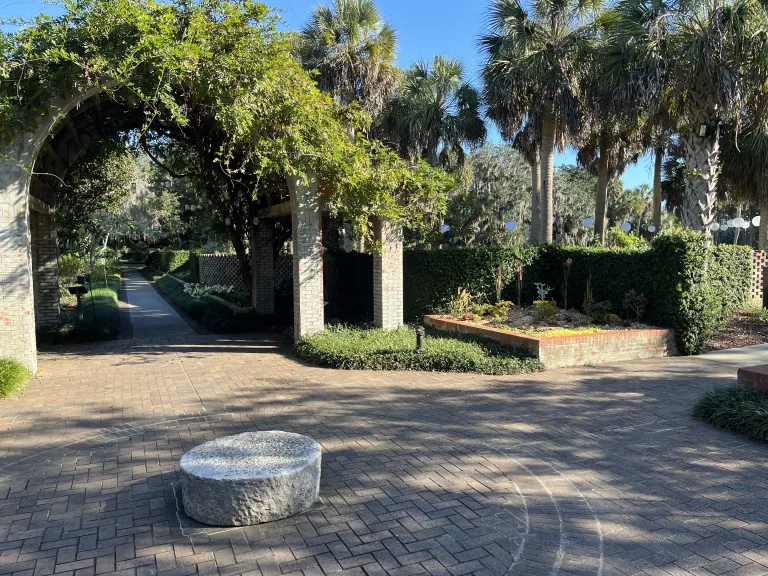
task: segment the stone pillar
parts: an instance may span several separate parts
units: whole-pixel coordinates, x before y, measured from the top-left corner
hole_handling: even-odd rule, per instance
[[[33,279],[36,328],[59,325],[60,320],[58,260],[58,249],[55,231],[56,227],[53,215],[49,213],[30,211],[30,220],[32,248]]]
[[[403,325],[403,239],[402,228],[383,219],[376,218],[374,222],[374,239],[381,250],[374,250],[373,260],[374,278],[374,322],[377,327],[389,330],[395,329]]]
[[[253,229],[251,244],[252,283],[252,304],[257,314],[268,315],[274,314],[275,302],[274,296],[275,288],[275,276],[273,256],[273,220],[262,220]]]
[[[23,168],[25,164],[31,166],[34,162],[36,151],[35,143],[20,137],[9,146],[1,150],[6,156],[0,156],[0,356],[14,359],[21,362],[34,372],[37,368],[31,244],[28,200],[31,174]]]
[[[292,216],[293,278],[294,306],[294,339],[299,340],[302,336],[316,334],[324,329],[324,304],[322,254],[322,236],[321,232],[322,216],[316,177],[311,173],[306,180],[293,176],[286,178],[290,194]]]

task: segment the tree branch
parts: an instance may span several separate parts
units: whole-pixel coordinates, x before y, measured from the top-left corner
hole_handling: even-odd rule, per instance
[[[180,179],[198,176],[199,175],[193,172],[183,174],[177,173],[163,163],[153,155],[146,141],[146,137],[142,135],[139,140],[140,146],[150,159],[158,166],[167,172],[171,177]]]

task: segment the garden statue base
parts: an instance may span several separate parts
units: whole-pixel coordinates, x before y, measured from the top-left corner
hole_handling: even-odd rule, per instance
[[[219,526],[244,526],[282,519],[308,510],[318,499],[321,464],[321,447],[317,442],[306,436],[279,431],[246,433],[214,440],[196,447],[183,456],[180,463],[183,503],[186,514],[202,523]]]

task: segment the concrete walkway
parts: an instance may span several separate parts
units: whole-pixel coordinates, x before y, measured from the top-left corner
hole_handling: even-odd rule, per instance
[[[768,344],[759,344],[756,345],[711,352],[704,354],[702,357],[708,360],[722,363],[737,368],[768,364]]]
[[[124,275],[126,291],[134,338],[160,338],[170,336],[178,336],[193,335],[194,332],[179,314],[161,297],[150,283],[136,270],[126,270]]]

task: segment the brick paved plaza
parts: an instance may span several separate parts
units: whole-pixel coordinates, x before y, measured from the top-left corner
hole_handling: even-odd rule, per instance
[[[708,385],[733,381],[736,369],[701,358],[674,358],[614,366],[550,371],[533,376],[505,377],[412,373],[342,372],[303,366],[267,337],[232,338],[189,334],[156,340],[127,340],[40,355],[40,372],[22,395],[3,401],[0,432],[0,574],[300,574],[309,575],[512,574],[768,574],[768,448],[701,424],[689,415],[692,402]],[[272,524],[236,529],[207,528],[186,517],[178,505],[177,466],[183,452],[204,441],[244,430],[282,429],[310,435],[323,444],[322,502],[310,513]]]

